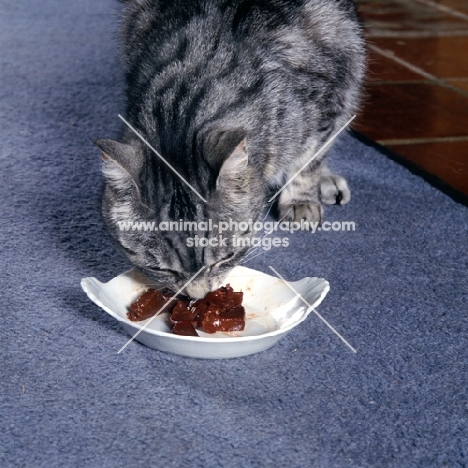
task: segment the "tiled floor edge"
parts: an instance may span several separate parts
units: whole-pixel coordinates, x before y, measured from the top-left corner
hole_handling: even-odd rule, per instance
[[[450,137],[439,137],[417,138],[412,139],[406,138],[402,138],[390,140],[376,140],[377,143],[383,146],[388,146],[409,145],[416,144],[439,143],[443,143],[464,142],[468,141],[468,136],[454,136]]]
[[[468,21],[468,14],[466,14],[448,6],[439,4],[432,0],[413,0],[415,1],[422,4],[443,12],[451,15],[455,17],[463,19]]]
[[[468,207],[468,196],[454,189],[447,183],[436,176],[430,173],[413,162],[399,155],[393,151],[362,134],[354,130],[351,130],[351,135],[366,145],[375,148],[382,154],[406,168],[412,173],[422,178],[429,184],[448,196],[456,202]]]
[[[381,55],[410,70],[414,73],[418,74],[433,84],[441,86],[449,89],[453,91],[466,97],[468,97],[468,92],[453,85],[444,80],[439,78],[435,76],[399,57],[392,51],[390,50],[383,49],[373,44],[368,43],[367,46],[368,48],[376,53]]]

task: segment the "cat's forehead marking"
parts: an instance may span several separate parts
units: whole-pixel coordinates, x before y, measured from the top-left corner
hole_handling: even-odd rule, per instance
[[[206,203],[207,201],[180,173],[152,146],[129,122],[118,113],[118,116],[147,146],[149,148],[183,181],[198,197]]]

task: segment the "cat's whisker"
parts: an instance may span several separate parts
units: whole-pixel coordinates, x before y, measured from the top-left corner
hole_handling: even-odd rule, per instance
[[[258,251],[259,247],[254,247],[253,249],[249,250],[249,251],[245,256],[243,260],[244,261],[250,257],[255,253]]]
[[[275,223],[277,225],[279,225],[281,222],[289,213],[293,208],[294,207],[291,207],[280,220]],[[273,229],[269,231],[265,233],[265,234],[262,238],[262,240],[267,236],[273,233],[274,231]]]
[[[254,255],[251,254],[255,252],[261,247],[257,246],[259,247],[256,247],[245,256],[243,262],[242,260],[241,264],[244,264],[261,255],[266,252],[267,252],[267,250],[263,250],[262,252],[257,253]],[[276,224],[279,225],[283,219],[287,216],[292,209],[292,206],[285,214]],[[260,239],[263,241],[263,239],[274,232],[275,231],[271,230],[267,232],[266,232],[264,236]]]
[[[269,206],[270,205],[266,213],[261,222],[262,226],[263,226],[264,223],[266,218],[267,218],[270,212],[273,205],[273,202],[269,202]],[[256,234],[262,230],[261,227],[260,229],[254,230],[254,234]]]
[[[250,261],[251,258],[255,257],[258,253],[258,251],[260,247],[255,247],[254,249],[250,251],[248,255],[245,256],[241,263],[245,263],[249,261]]]
[[[270,212],[273,205],[273,202],[269,202],[269,206],[270,205],[262,221],[262,224],[268,216]]]
[[[246,263],[261,255],[266,253],[268,251],[264,250],[261,252],[260,252],[253,256],[248,259],[247,262],[244,263]]]

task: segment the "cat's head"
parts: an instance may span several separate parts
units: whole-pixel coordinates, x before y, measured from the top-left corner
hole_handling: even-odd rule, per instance
[[[248,142],[244,131],[236,130],[212,130],[199,139],[189,159],[170,157],[172,169],[144,144],[137,140],[129,140],[125,144],[110,140],[100,140],[96,142],[103,154],[103,171],[106,183],[103,199],[103,216],[113,237],[117,240],[130,261],[150,278],[167,284],[174,289],[180,288],[203,267],[203,271],[186,287],[185,292],[193,297],[201,297],[210,290],[219,286],[230,269],[240,262],[249,249],[250,238],[255,234],[252,229],[240,230],[236,228],[240,222],[257,221],[264,205],[264,190],[257,168],[249,161]]]

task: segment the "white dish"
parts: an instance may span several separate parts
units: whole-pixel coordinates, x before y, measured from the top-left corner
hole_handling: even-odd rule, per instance
[[[131,270],[118,276],[105,284],[92,277],[82,279],[81,286],[92,301],[121,323],[124,329],[133,337],[147,322],[152,321],[135,339],[151,348],[184,356],[209,359],[233,358],[249,355],[268,349],[308,317],[311,311],[321,303],[330,288],[328,283],[325,279],[308,277],[288,284],[303,297],[311,307],[307,306],[301,299],[283,280],[249,268],[238,266],[231,271],[223,283],[231,285],[235,291],[244,291],[243,304],[246,310],[246,326],[242,332],[208,334],[198,331],[200,337],[179,336],[171,333],[168,321],[168,314],[162,314],[154,318],[135,323],[127,319],[126,315],[128,306],[147,289],[147,280],[143,275],[135,270]]]

